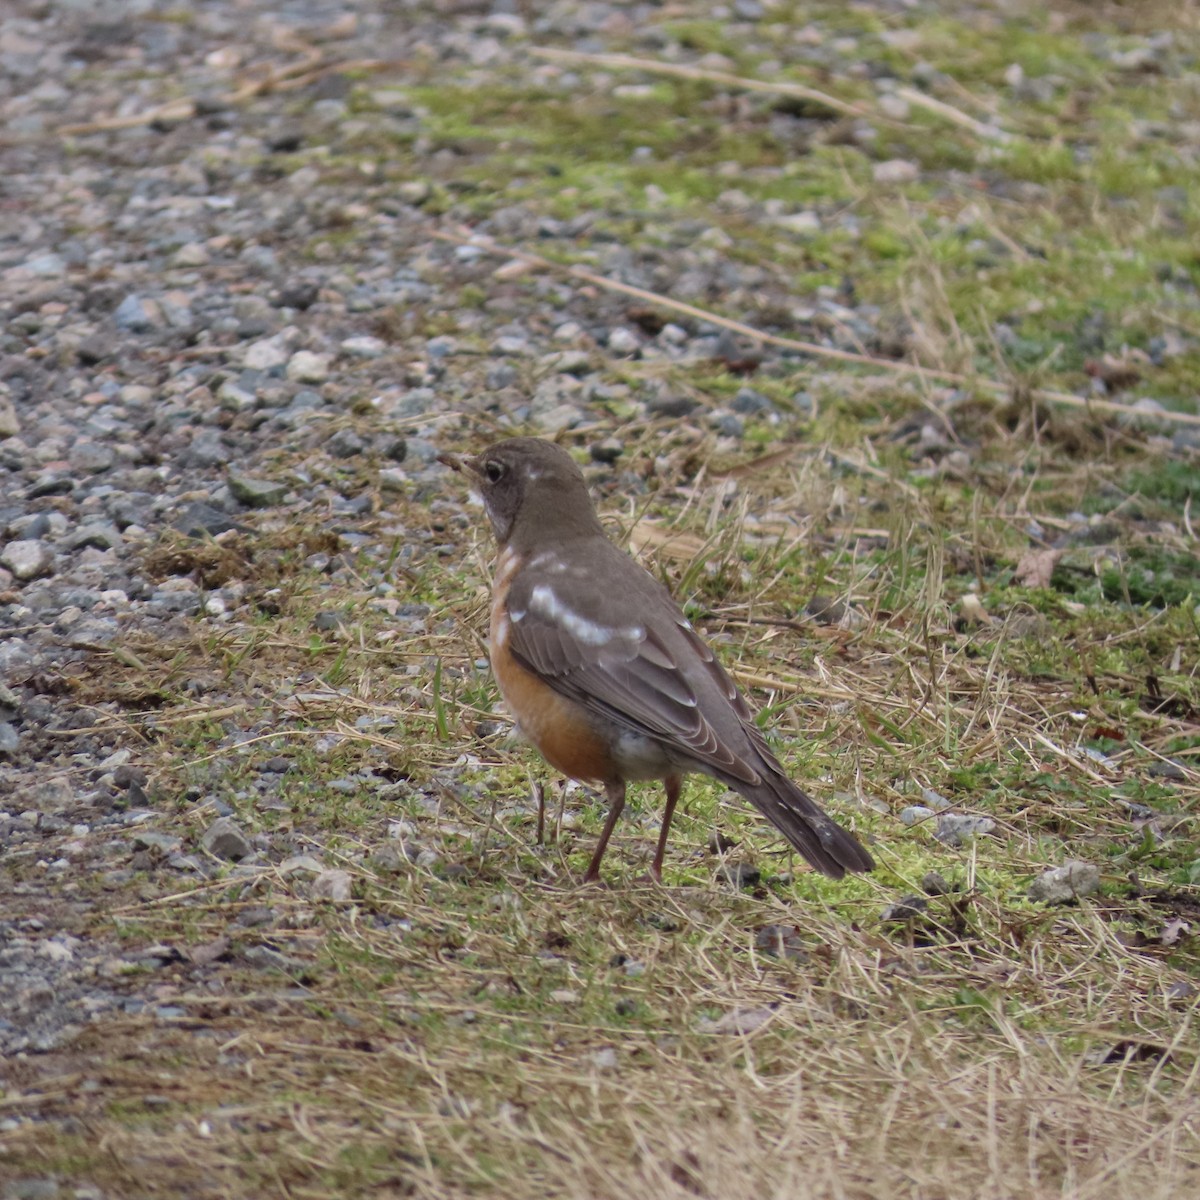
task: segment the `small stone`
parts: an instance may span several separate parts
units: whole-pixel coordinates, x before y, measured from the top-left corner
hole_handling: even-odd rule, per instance
[[[1151,764],[1147,772],[1150,776],[1168,780],[1174,782],[1184,782],[1188,779],[1187,771],[1183,764],[1175,760],[1167,759],[1161,759]]]
[[[317,876],[327,871],[325,865],[317,856],[309,854],[302,854],[288,857],[280,863],[279,870],[282,875],[286,875],[298,873],[307,873]]]
[[[623,452],[624,448],[623,443],[620,439],[613,437],[591,444],[589,451],[592,460],[604,464],[610,464],[615,463]]]
[[[287,364],[291,353],[289,339],[281,333],[252,343],[247,347],[243,359],[243,364],[248,370],[269,371]]]
[[[0,394],[0,439],[17,436],[21,430],[20,422],[12,402],[6,395]]]
[[[744,436],[744,424],[740,417],[731,412],[717,410],[709,415],[709,423],[721,436],[738,439]]]
[[[365,359],[372,359],[380,357],[387,352],[387,343],[380,338],[369,336],[359,336],[345,339],[340,344],[341,349],[347,354],[353,357]]]
[[[821,220],[816,212],[804,211],[796,213],[782,215],[775,218],[773,223],[778,227],[788,232],[800,235],[807,235],[819,233],[821,229]]]
[[[734,864],[723,864],[718,870],[718,878],[735,888],[741,889],[753,886],[761,881],[761,870],[752,864],[740,863]]]
[[[132,333],[148,332],[159,324],[159,318],[155,308],[135,292],[125,297],[115,311],[114,317],[119,328]]]
[[[396,191],[397,198],[406,205],[419,206],[427,202],[432,194],[432,187],[426,180],[410,180],[399,185]]]
[[[0,755],[11,755],[19,748],[19,734],[16,728],[9,722],[0,720]]]
[[[697,401],[686,395],[665,391],[661,391],[646,402],[646,408],[648,415],[661,417],[676,418],[685,416],[692,412],[697,406]]]
[[[617,1068],[618,1060],[616,1049],[608,1045],[591,1053],[591,1061],[598,1070],[611,1070]]]
[[[366,450],[366,442],[352,429],[342,428],[329,437],[325,444],[326,448],[331,455],[337,458],[351,458],[361,454]]]
[[[172,265],[178,268],[190,268],[203,266],[208,264],[210,260],[210,255],[204,244],[199,242],[191,242],[180,246],[171,259]]]
[[[938,896],[950,894],[954,890],[941,874],[935,871],[929,871],[922,877],[921,886],[926,895],[933,896]]]
[[[761,952],[770,956],[796,961],[807,961],[810,955],[802,934],[797,926],[772,923],[760,927],[755,936],[755,947]]]
[[[584,421],[585,415],[581,409],[574,405],[565,403],[531,413],[530,420],[540,431],[552,435],[577,426]]]
[[[240,412],[253,408],[257,401],[257,389],[240,379],[225,379],[217,389],[216,397],[222,408],[232,412]],[[199,431],[196,436],[196,441],[203,437],[204,431]]]
[[[939,813],[935,838],[943,843],[954,846],[961,846],[970,838],[991,833],[995,828],[995,821],[989,817],[964,814],[943,813]]]
[[[735,395],[730,405],[731,409],[737,413],[750,416],[762,416],[774,412],[774,406],[769,398],[761,393],[751,388],[741,388]]]
[[[6,1185],[3,1195],[3,1200],[57,1200],[64,1195],[57,1181],[49,1178],[26,1178],[14,1180]]]
[[[228,486],[232,494],[239,502],[248,507],[255,508],[270,507],[281,503],[286,495],[288,489],[284,484],[230,472],[227,477]]]
[[[499,390],[513,386],[519,378],[518,370],[510,363],[501,363],[491,368],[485,378],[485,385],[490,390]]]
[[[311,895],[315,898],[327,899],[336,902],[348,901],[351,897],[352,887],[352,880],[348,871],[336,870],[323,870],[313,881],[311,887]]]
[[[50,573],[54,565],[55,557],[50,547],[41,541],[33,539],[20,539],[8,543],[0,554],[0,565],[8,569],[16,579],[24,581],[34,579]]]
[[[210,854],[229,861],[237,861],[250,855],[252,848],[249,841],[231,817],[220,817],[206,830],[201,840],[202,847]]]
[[[27,259],[22,265],[25,271],[42,278],[52,278],[64,275],[67,270],[67,261],[62,255],[52,252],[47,252]]]
[[[1068,903],[1096,892],[1100,885],[1099,869],[1094,865],[1076,860],[1071,860],[1061,866],[1046,871],[1031,883],[1028,892],[1029,898],[1036,902],[1059,905]]]
[[[233,530],[245,531],[245,527],[241,525],[227,513],[201,501],[192,501],[171,526],[191,537],[214,536]]]
[[[165,854],[172,854],[180,850],[182,845],[182,839],[177,836],[146,829],[138,829],[133,836],[133,843],[141,849],[156,849],[161,851]]]
[[[923,805],[913,805],[903,808],[898,817],[905,826],[914,826],[930,819],[935,815],[935,811]]]
[[[641,341],[635,333],[625,327],[618,327],[609,333],[607,344],[608,348],[612,353],[624,356],[633,356],[641,351]]]
[[[877,102],[880,112],[885,116],[894,121],[906,121],[909,117],[911,110],[909,102],[902,97],[891,93],[885,93],[879,97]]]
[[[311,307],[317,300],[319,296],[319,290],[318,285],[306,280],[301,279],[287,282],[282,287],[279,294],[279,305],[303,311]]]
[[[846,603],[838,598],[819,593],[813,595],[805,605],[803,613],[817,624],[833,626],[842,624],[846,619],[848,612]]]
[[[886,906],[880,917],[881,921],[902,923],[916,919],[928,909],[928,902],[926,898],[914,895],[908,895],[895,902]]]
[[[295,353],[287,363],[286,372],[287,378],[295,382],[311,384],[320,384],[328,379],[330,372],[330,356],[303,350]]]
[[[872,172],[874,181],[883,184],[902,184],[915,181],[919,176],[919,167],[914,163],[899,159],[895,159],[875,164]]]
[[[91,441],[80,441],[71,449],[70,458],[71,466],[82,473],[98,474],[111,469],[116,460],[116,453],[111,447]]]

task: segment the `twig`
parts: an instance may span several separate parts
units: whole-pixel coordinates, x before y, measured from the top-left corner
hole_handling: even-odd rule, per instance
[[[1012,142],[1013,135],[995,126],[981,121],[947,103],[911,87],[903,86],[895,89],[894,94],[914,106],[923,108],[930,113],[986,139],[1003,142]]]
[[[846,115],[868,117],[877,115],[864,106],[844,101],[813,88],[790,82],[766,82],[727,73],[622,54],[593,54],[548,47],[532,47],[530,53],[536,57],[557,62],[586,64],[620,70],[638,70],[696,81],[714,82],[741,90],[791,96],[812,101]]]
[[[461,235],[431,228],[430,236],[458,245],[472,246],[483,252],[524,262],[532,266],[568,275],[598,287],[624,294],[729,330],[764,344],[792,350],[812,356],[866,366],[874,369],[962,387],[978,387],[1006,399],[1013,389],[1002,382],[903,361],[886,359],[768,333],[748,325],[655,292],[605,277],[578,265],[560,263],[510,246],[501,245],[486,237]],[[1147,413],[1128,405],[1051,389],[1031,389],[1025,394],[1032,400],[1091,411],[1112,413],[1136,420],[1146,419]],[[1180,424],[1200,426],[1200,415],[1170,410],[1153,413],[1153,419]]]
[[[351,71],[366,71],[375,72],[401,66],[399,62],[377,59],[355,59],[322,61],[324,53],[317,48],[301,44],[296,47],[303,55],[300,61],[277,67],[268,67],[265,77],[244,82],[233,90],[218,97],[220,103],[233,107],[266,93],[293,90],[307,85],[330,74]],[[188,99],[171,101],[140,113],[100,118],[94,121],[59,126],[57,132],[63,136],[73,136],[130,129],[158,121],[181,122],[194,118],[197,112],[195,100]]]

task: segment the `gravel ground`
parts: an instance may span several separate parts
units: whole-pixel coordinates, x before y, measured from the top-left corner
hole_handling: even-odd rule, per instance
[[[443,485],[433,458],[441,440],[463,441],[462,429],[581,430],[610,486],[640,486],[620,471],[623,426],[651,415],[686,417],[695,401],[664,386],[633,387],[604,365],[616,361],[684,363],[745,354],[728,333],[691,319],[653,320],[620,296],[541,275],[531,288],[525,268],[432,234],[472,227],[510,243],[568,250],[603,214],[585,211],[563,221],[515,203],[475,203],[490,147],[432,133],[405,85],[448,79],[481,92],[532,71],[552,90],[583,86],[572,68],[528,57],[532,41],[598,52],[617,45],[670,59],[679,49],[659,34],[657,6],[613,3],[326,3],[319,0],[213,0],[181,11],[175,2],[92,3],[10,0],[0,14],[0,746],[0,868],[15,872],[0,896],[0,1055],[32,1054],[66,1046],[91,1019],[114,1010],[179,1015],[156,999],[155,973],[177,957],[170,946],[128,950],[75,935],[94,899],[78,880],[95,874],[120,893],[140,871],[203,877],[217,859],[252,859],[259,848],[233,824],[211,828],[203,848],[153,828],[160,810],[132,753],[91,708],[73,695],[81,665],[133,634],[181,639],[199,618],[217,629],[245,618],[243,591],[147,568],[147,553],[167,530],[221,534],[246,520],[316,513],[351,546],[391,494],[435,498]],[[794,332],[844,349],[895,354],[907,348],[904,324],[829,288],[797,305],[784,278],[722,252],[719,231],[666,213],[648,214],[643,250],[599,237],[591,243],[594,270],[687,302],[788,307]],[[770,416],[771,402],[749,385],[726,406],[691,415],[725,446],[738,447],[748,417]],[[712,12],[752,46],[764,5],[738,0]],[[811,46],[833,71],[855,72],[854,38]],[[437,532],[402,529],[406,563],[437,552]],[[778,211],[757,214],[805,229],[855,216]],[[879,181],[912,179],[915,164],[879,162]],[[316,862],[314,871],[332,896],[345,882]],[[239,96],[273,69],[282,87]],[[722,206],[751,206],[731,177]],[[1139,51],[1155,62],[1169,51],[1148,39]],[[454,334],[437,333],[439,315],[452,310]],[[844,136],[868,143],[872,131],[851,125]],[[398,612],[419,634],[423,614]],[[129,118],[126,128],[95,128],[110,118]],[[468,287],[480,297],[468,310],[459,301]]]
[[[684,414],[693,402],[664,390],[639,397],[601,375],[602,356],[683,362],[728,352],[730,337],[703,325],[627,321],[625,300],[545,281],[531,292],[476,249],[431,239],[430,201],[482,159],[486,149],[429,137],[402,89],[407,79],[445,76],[481,89],[523,67],[530,37],[584,44],[632,30],[647,14],[637,7],[556,5],[536,19],[510,5],[457,5],[447,14],[419,4],[205,3],[181,20],[173,3],[6,5],[0,24],[0,122],[5,130],[0,289],[0,833],[7,865],[19,874],[0,902],[0,1053],[42,1052],[66,1045],[88,1021],[112,1010],[154,1011],[154,971],[176,953],[162,946],[134,954],[73,934],[95,901],[78,879],[96,874],[116,893],[139,872],[175,872],[184,881],[211,868],[172,834],[157,833],[146,777],[109,733],[85,733],[103,713],[72,701],[72,682],[85,660],[133,634],[178,639],[198,617],[218,625],[245,616],[240,589],[203,589],[191,573],[150,575],[143,557],[167,529],[221,535],[254,510],[324,515],[332,529],[351,541],[378,501],[356,468],[367,463],[383,495],[441,488],[433,461],[440,428],[467,415],[496,430],[589,428],[597,462],[614,462],[623,447],[609,407],[625,401],[624,414]],[[775,286],[762,271],[689,246],[705,229],[666,227],[673,250],[636,255],[615,241],[603,246],[596,269],[691,300]],[[480,230],[511,240],[570,245],[595,215],[561,223],[516,206],[497,205]],[[303,88],[237,101],[238,87],[299,64],[312,69]],[[717,434],[736,443],[744,415],[768,404],[748,387],[731,408],[706,414]],[[428,336],[430,327],[469,284],[486,289],[489,302],[455,316],[456,336]],[[355,117],[345,62],[394,64],[355,77],[377,106],[370,120]],[[871,317],[824,298],[849,341],[873,338]],[[557,67],[536,66],[550,86],[577,87],[579,78]],[[357,175],[325,165],[363,145]],[[453,187],[437,228],[458,227]],[[97,130],[92,124],[127,116],[128,128]],[[216,847],[217,858],[242,858],[238,845]],[[429,534],[410,531],[407,559]]]

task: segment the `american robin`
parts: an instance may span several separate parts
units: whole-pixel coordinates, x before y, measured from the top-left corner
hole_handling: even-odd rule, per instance
[[[869,870],[875,865],[866,850],[787,777],[754,721],[752,711],[725,670],[662,585],[605,537],[580,469],[564,449],[538,438],[516,438],[499,442],[476,457],[442,454],[440,461],[473,477],[499,545],[490,621],[490,661],[501,692],[525,736],[554,768],[573,779],[602,783],[611,807],[584,881],[596,882],[605,849],[625,802],[628,781],[663,779],[667,803],[650,873],[659,880],[669,828],[686,772],[701,772],[719,780],[748,799],[815,868],[832,877]]]

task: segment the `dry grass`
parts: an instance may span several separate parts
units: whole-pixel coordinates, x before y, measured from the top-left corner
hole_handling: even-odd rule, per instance
[[[224,590],[228,611],[133,634],[51,683],[67,715],[46,750],[79,749],[78,775],[121,747],[146,771],[156,827],[196,846],[221,804],[268,847],[255,862],[191,873],[122,843],[97,865],[77,863],[52,896],[33,856],[10,856],[0,916],[42,912],[119,961],[103,986],[146,1002],[138,1015],[103,1017],[54,1054],[5,1062],[0,1095],[0,1180],[53,1177],[83,1198],[422,1197],[914,1200],[1169,1200],[1200,1194],[1198,1003],[1200,668],[1192,497],[1200,487],[1194,448],[1111,411],[1044,410],[1036,393],[1081,395],[1092,386],[1079,345],[1101,311],[1105,335],[1141,349],[1162,329],[1195,331],[1194,289],[1161,290],[1155,264],[1194,271],[1194,237],[1161,225],[1180,166],[1157,123],[1194,107],[1194,75],[1101,72],[1076,32],[1193,34],[1196,5],[1071,4],[1023,29],[1000,17],[978,28],[950,4],[922,21],[913,55],[930,58],[948,111],[996,112],[1019,138],[991,148],[944,109],[929,136],[881,124],[879,150],[921,163],[907,201],[872,184],[868,158],[835,139],[805,148],[805,166],[821,186],[822,233],[804,242],[711,203],[711,143],[730,159],[769,134],[773,108],[714,109],[700,89],[633,100],[657,157],[580,163],[558,152],[588,129],[586,105],[504,95],[483,188],[464,164],[461,204],[604,212],[611,178],[638,189],[621,211],[640,213],[650,178],[671,202],[618,231],[662,254],[675,219],[728,227],[729,246],[763,268],[762,312],[850,279],[864,303],[886,302],[917,365],[864,379],[882,351],[769,361],[750,381],[776,406],[778,423],[750,415],[742,442],[720,441],[705,419],[626,419],[657,388],[724,405],[742,384],[718,362],[603,361],[612,407],[563,440],[580,455],[608,433],[624,441],[617,468],[592,470],[605,521],[670,584],[752,694],[794,775],[870,844],[880,869],[837,885],[812,875],[720,787],[690,781],[667,856],[666,888],[634,884],[653,848],[660,793],[640,788],[606,859],[608,890],[575,887],[604,813],[594,794],[560,789],[502,729],[482,645],[491,545],[452,477],[435,492],[418,466],[411,489],[358,518],[283,508],[210,545],[167,536],[145,556],[144,574]],[[465,411],[440,420],[446,445],[476,447],[508,427],[487,405],[486,348],[465,321],[451,368]],[[320,448],[255,466],[351,496],[376,488],[375,463],[327,459]],[[452,80],[420,94],[437,146],[490,135],[477,90],[457,115]],[[1074,857],[1100,867],[1101,892],[1061,908],[1029,900],[1031,878]],[[937,818],[902,820],[926,788],[995,826],[962,846],[936,839]],[[1022,555],[1080,528],[1077,511],[1095,512],[1102,533],[1067,548],[1047,588],[1017,581]],[[1191,343],[1160,365],[1138,358],[1147,391],[1184,404],[1197,393]],[[458,329],[448,308],[382,324],[403,363],[425,355],[424,334]],[[1052,78],[1050,100],[1022,103],[1003,80],[1011,57]],[[549,292],[514,274],[502,303],[545,323]],[[628,319],[613,295],[577,292],[570,311],[602,326]],[[749,77],[718,22],[696,21],[688,45],[725,51]],[[1118,138],[1119,195],[1101,160],[1062,152]],[[350,899],[331,901],[306,856],[350,876]],[[932,386],[931,372],[992,380],[980,395]],[[728,864],[757,865],[763,878],[742,892],[721,881]],[[747,163],[734,181],[758,204],[774,198]],[[366,405],[338,415],[370,439],[380,433]],[[805,615],[812,598],[846,609],[832,624]],[[571,245],[603,261],[613,233]],[[357,162],[329,164],[367,189]],[[856,9],[822,18],[850,29]]]
[[[656,792],[614,838],[607,891],[578,891],[574,883],[602,813],[597,802],[549,789],[546,843],[539,846],[523,748],[473,732],[495,699],[476,667],[487,542],[468,536],[455,560],[429,560],[419,579],[433,614],[427,634],[395,637],[388,612],[361,602],[384,557],[365,556],[333,583],[289,571],[277,533],[240,545],[243,562],[277,563],[271,622],[129,643],[75,687],[96,708],[93,726],[136,750],[167,795],[198,779],[276,841],[276,861],[194,885],[174,874],[149,876],[92,922],[132,947],[168,943],[184,958],[154,973],[152,1000],[183,1015],[104,1021],[53,1062],[15,1064],[7,1105],[40,1118],[4,1136],[7,1160],[99,1183],[112,1195],[662,1197],[1176,1197],[1195,1190],[1199,1165],[1193,941],[1163,938],[1171,917],[1194,919],[1200,896],[1179,882],[1186,826],[1147,857],[1118,797],[1194,727],[1190,718],[1137,710],[1142,659],[1179,657],[1176,679],[1195,670],[1195,645],[1178,640],[1179,616],[1039,599],[1048,617],[994,584],[985,595],[993,623],[956,624],[957,597],[1008,555],[1014,514],[994,497],[955,518],[915,491],[882,513],[890,469],[862,474],[850,499],[826,455],[805,453],[746,474],[734,505],[715,461],[698,487],[672,502],[680,523],[608,507],[644,543],[674,547],[659,563],[766,706],[795,770],[870,841],[882,867],[873,877],[834,885],[805,873],[788,883],[777,843],[715,786],[693,782],[672,845],[666,889],[629,884],[653,846]],[[997,821],[996,833],[956,850],[895,819],[921,784]],[[1071,855],[1104,863],[1105,894],[1074,907],[1047,910],[1024,899],[1026,880]],[[719,885],[706,843],[715,824],[740,842],[729,857],[759,863],[766,880],[749,894]],[[315,899],[309,873],[279,864],[289,847],[352,874],[352,902]],[[809,586],[853,600],[858,619],[832,628],[794,619]],[[933,868],[951,888],[906,922],[879,917]],[[295,764],[272,803],[254,802],[255,764],[283,751]],[[1091,728],[1124,722],[1125,751],[1089,758]],[[316,645],[306,631],[316,607],[347,612],[346,624]],[[174,827],[197,839],[212,809],[181,804]],[[1176,812],[1194,812],[1197,778],[1175,785]],[[331,794],[325,781],[366,770],[360,789]],[[1089,637],[1097,692],[1090,692],[1077,656]],[[410,841],[433,858],[378,857]],[[127,700],[134,693],[158,698],[139,714]],[[386,521],[423,519],[404,506]],[[178,545],[159,559],[180,569]],[[1032,643],[1020,621],[1041,621]]]

